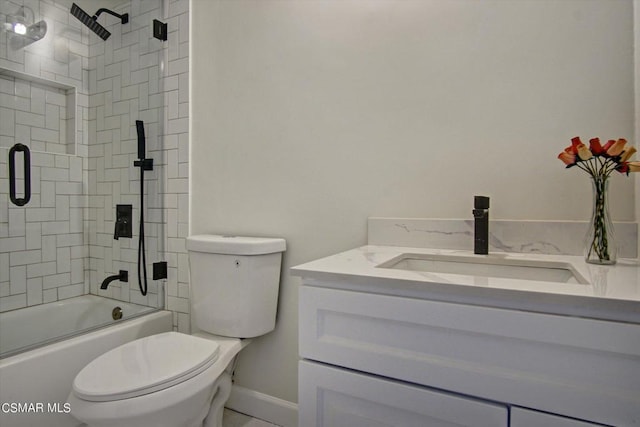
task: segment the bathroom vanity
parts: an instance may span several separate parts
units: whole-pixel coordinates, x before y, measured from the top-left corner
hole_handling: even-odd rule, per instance
[[[640,426],[640,270],[635,261],[621,261],[613,267],[586,265],[581,257],[498,252],[475,256],[469,251],[368,245],[292,268],[292,274],[302,278],[299,296],[299,412],[300,426],[404,426],[537,427]]]

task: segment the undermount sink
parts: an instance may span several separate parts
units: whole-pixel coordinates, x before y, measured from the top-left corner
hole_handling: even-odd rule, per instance
[[[569,264],[564,262],[537,260],[515,259],[504,258],[500,255],[478,256],[431,254],[418,254],[404,253],[376,267],[384,268],[435,273],[510,279],[579,284],[590,284],[587,280]]]

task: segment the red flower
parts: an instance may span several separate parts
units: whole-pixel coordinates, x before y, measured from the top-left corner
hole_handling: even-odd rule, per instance
[[[572,144],[571,147],[567,147],[570,148],[572,150],[573,154],[578,154],[578,147],[582,145],[584,145],[581,141],[579,137],[575,137],[571,139]]]
[[[626,145],[627,141],[622,138],[615,140],[610,140],[602,147],[599,138],[593,138],[589,140],[589,148],[584,144],[578,136],[571,138],[571,145],[567,147],[557,156],[568,168],[575,166],[593,176],[601,176],[608,177],[614,170],[621,173],[640,172],[640,161],[633,162],[629,161],[637,151],[635,147]]]
[[[625,173],[628,175],[630,171],[629,164],[628,162],[621,162],[623,163],[619,163],[616,167],[615,170],[621,173]]]
[[[592,152],[588,149],[584,143],[582,143],[579,137],[575,137],[571,139],[572,145],[564,149],[566,153],[577,155],[581,160],[587,160],[593,156]]]
[[[617,141],[613,140],[608,140],[608,142],[604,145],[603,150],[606,153],[611,146]]]
[[[596,156],[604,154],[606,152],[601,145],[600,142],[599,138],[593,138],[589,141],[590,145],[590,149],[592,153]]]

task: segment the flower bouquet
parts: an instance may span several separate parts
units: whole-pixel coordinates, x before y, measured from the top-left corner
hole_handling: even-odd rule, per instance
[[[613,171],[626,174],[640,171],[640,161],[629,162],[630,157],[637,151],[633,146],[627,146],[626,139],[609,140],[605,145],[601,145],[599,138],[594,138],[589,141],[589,147],[582,143],[579,137],[573,137],[571,145],[558,155],[559,159],[564,162],[567,168],[576,166],[589,174],[592,180],[594,196],[594,204],[592,218],[585,242],[585,258],[587,262],[598,264],[615,264],[617,255],[612,223],[609,215],[607,195],[608,179]]]

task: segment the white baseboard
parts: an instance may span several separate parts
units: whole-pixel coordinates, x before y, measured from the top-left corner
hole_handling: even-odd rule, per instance
[[[225,406],[230,409],[283,427],[298,427],[298,404],[281,399],[240,386],[234,385],[233,384],[230,397]]]

